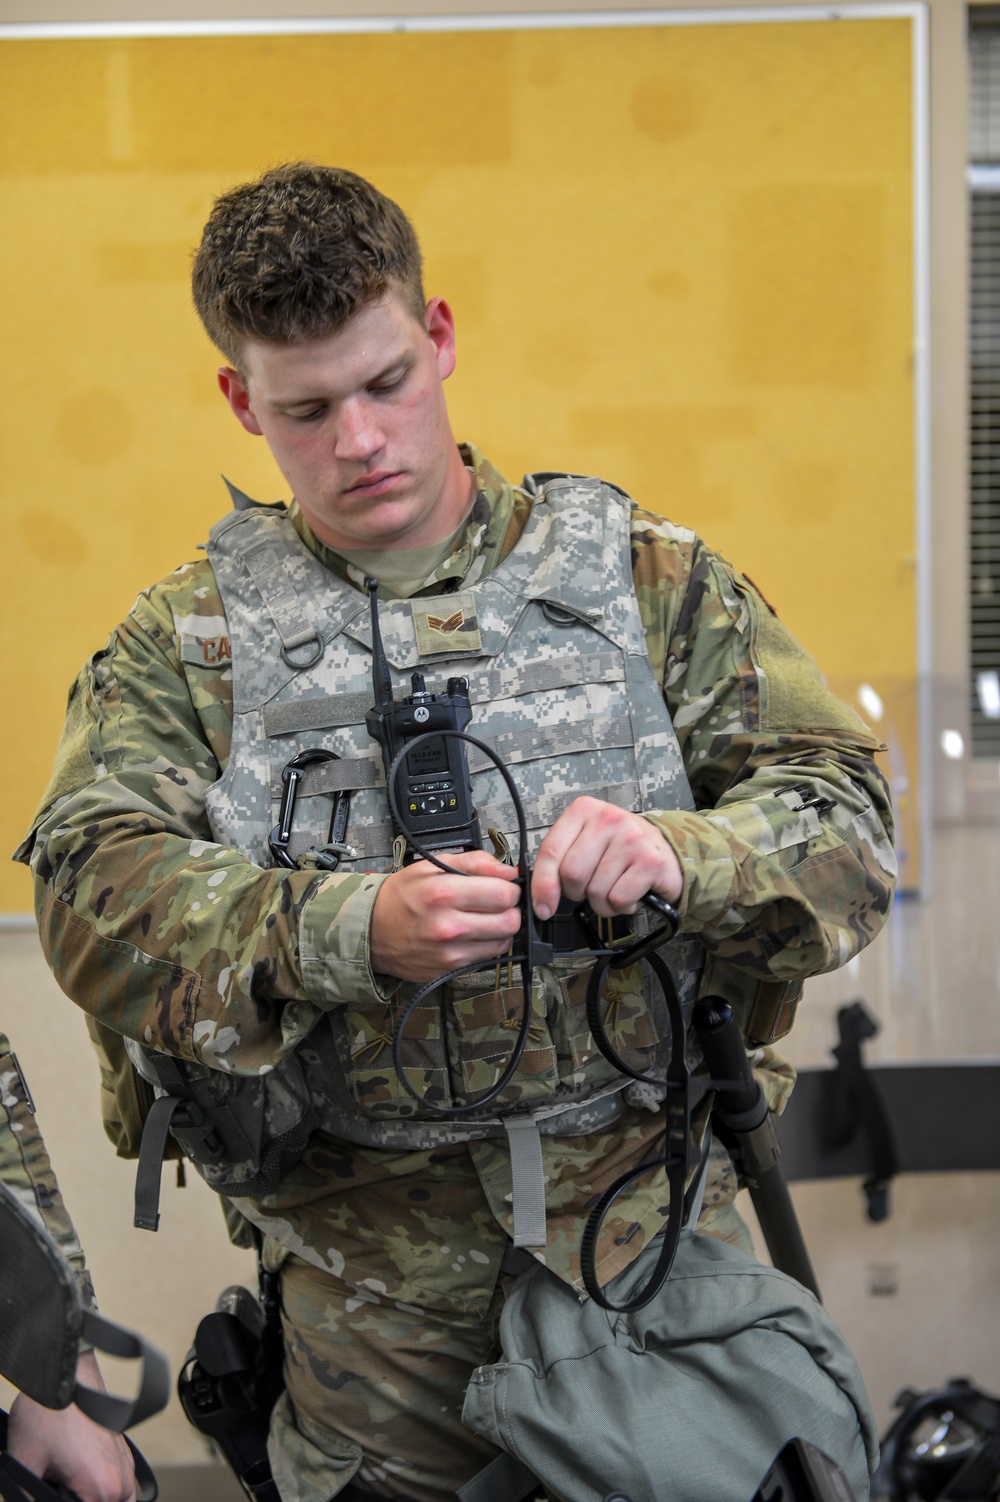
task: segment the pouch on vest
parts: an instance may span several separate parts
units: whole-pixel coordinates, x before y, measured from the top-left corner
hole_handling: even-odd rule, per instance
[[[170,1382],[166,1358],[140,1336],[82,1306],[74,1273],[48,1234],[4,1185],[0,1182],[0,1245],[4,1249],[0,1269],[0,1374],[35,1401],[48,1408],[61,1409],[74,1402],[91,1420],[118,1432],[162,1410],[168,1401]],[[135,1399],[126,1399],[78,1386],[75,1373],[81,1338],[103,1353],[142,1361],[140,1388]]]
[[[153,1088],[136,1070],[126,1049],[124,1037],[87,1015],[86,1023],[91,1042],[99,1061],[101,1080],[100,1098],[102,1122],[106,1135],[115,1147],[117,1156],[130,1161],[139,1157],[145,1123],[156,1098]],[[179,1160],[183,1158],[183,1150],[176,1140],[168,1137],[164,1150],[164,1157]]]
[[[502,956],[494,967],[466,975],[428,996],[405,1029],[405,1076],[418,1095],[452,1109],[493,1088],[513,1049],[523,1004],[519,967],[505,966]],[[579,1098],[581,1102],[621,1076],[595,1048],[586,1015],[586,995],[593,959],[586,953],[558,958],[536,973],[531,999],[532,1019],[519,1070],[503,1092],[481,1109],[484,1116]],[[404,985],[394,1003],[344,1008],[344,1027],[335,1033],[346,1080],[362,1115],[370,1120],[407,1118],[441,1121],[436,1112],[413,1102],[397,1079],[392,1058],[392,1041],[400,1008],[418,986]],[[602,999],[615,1044],[642,1071],[664,1070],[669,1030],[638,964],[610,973]]]
[[[847,1345],[818,1302],[799,1283],[717,1240],[685,1231],[669,1278],[652,1303],[633,1315],[607,1313],[539,1266],[518,1280],[506,1301],[499,1329],[504,1361],[475,1370],[467,1391],[462,1419],[469,1427],[525,1464],[561,1502],[597,1502],[619,1491],[635,1502],[745,1502],[757,1492],[777,1453],[794,1437],[824,1451],[843,1470],[856,1498],[865,1502],[877,1456],[877,1434],[862,1380]],[[645,1281],[659,1250],[655,1241],[607,1289],[621,1303]]]
[[[722,997],[732,1005],[744,1037],[750,1047],[767,1046],[785,1037],[791,1030],[804,985],[800,980],[784,981],[766,980],[750,975],[712,951],[707,951],[701,992]]]
[[[151,1230],[157,1229],[160,1168],[169,1131],[215,1192],[232,1197],[269,1194],[300,1157],[318,1122],[299,1060],[292,1052],[281,1070],[254,1076],[235,1076],[196,1062],[184,1062],[128,1039],[125,1047],[137,1071],[155,1088],[156,1099],[146,1120],[136,1182],[136,1225]]]

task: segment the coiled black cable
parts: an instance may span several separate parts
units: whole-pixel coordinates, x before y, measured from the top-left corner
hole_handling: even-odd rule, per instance
[[[668,920],[660,930],[627,946],[592,948],[595,963],[588,981],[585,1010],[596,1047],[618,1072],[642,1083],[666,1087],[664,1153],[625,1172],[604,1191],[590,1211],[581,1238],[581,1272],[588,1295],[609,1312],[634,1312],[650,1302],[669,1275],[683,1226],[685,1189],[690,1155],[690,1079],[682,1008],[670,969],[654,949],[675,936],[678,920],[675,910],[653,892],[642,900]],[[523,950],[504,957],[504,963],[520,970],[523,992],[522,1013],[511,1056],[495,1084],[473,1103],[447,1107],[418,1092],[407,1078],[403,1057],[408,1022],[428,996],[441,988],[443,1009],[446,986],[464,976],[488,970],[496,961],[477,961],[447,972],[420,987],[405,1005],[393,1034],[392,1056],[397,1079],[415,1102],[448,1120],[477,1113],[500,1095],[518,1069],[529,1035],[534,967],[554,958],[553,946],[539,938],[531,900],[531,871],[527,859],[528,839],[523,803],[509,771],[489,745],[464,731],[431,731],[410,739],[395,757],[387,773],[387,793],[392,815],[416,853],[448,874],[466,875],[423,846],[408,828],[399,799],[398,778],[406,757],[425,742],[449,736],[472,745],[493,763],[508,789],[516,818]],[[669,1206],[660,1255],[647,1281],[632,1298],[619,1305],[608,1299],[596,1275],[597,1245],[604,1222],[619,1197],[635,1180],[662,1169],[669,1188]],[[600,1006],[608,973],[639,961],[647,964],[664,998],[671,1032],[670,1059],[663,1079],[636,1070],[618,1053],[608,1036]]]
[[[499,1095],[517,1070],[527,1042],[531,1018],[531,996],[533,968],[551,957],[550,946],[540,946],[530,900],[530,873],[527,866],[527,832],[523,805],[510,773],[488,745],[463,731],[435,731],[415,737],[406,744],[392,761],[387,777],[387,791],[392,815],[401,829],[408,829],[400,805],[397,785],[399,772],[408,754],[427,741],[450,737],[464,741],[485,753],[494,763],[510,793],[517,822],[519,849],[519,882],[522,888],[520,904],[525,945],[523,954],[507,956],[507,964],[520,968],[525,998],[520,1025],[510,1060],[495,1085],[474,1103],[465,1106],[445,1107],[418,1093],[406,1078],[402,1057],[406,1027],[413,1014],[429,994],[466,975],[489,969],[493,961],[477,961],[437,977],[420,988],[409,1001],[395,1030],[393,1041],[393,1063],[399,1081],[414,1100],[444,1117],[455,1118],[480,1110]],[[425,848],[412,833],[407,832],[407,840],[418,854],[448,874],[465,875]]]

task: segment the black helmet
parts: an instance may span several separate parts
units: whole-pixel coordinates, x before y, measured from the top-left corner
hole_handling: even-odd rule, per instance
[[[871,1497],[887,1502],[934,1502],[939,1499],[967,1502],[990,1502],[1000,1494],[1000,1400],[981,1391],[965,1378],[953,1378],[941,1389],[921,1394],[906,1389],[895,1401],[901,1412],[882,1440],[880,1464]]]

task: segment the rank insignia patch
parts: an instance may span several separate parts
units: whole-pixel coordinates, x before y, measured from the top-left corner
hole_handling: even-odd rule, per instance
[[[482,648],[473,595],[467,591],[436,597],[422,597],[410,601],[417,645],[420,654],[481,652]]]
[[[461,609],[451,615],[447,620],[437,616],[428,614],[426,621],[427,629],[444,634],[451,634],[464,624],[464,613]]]

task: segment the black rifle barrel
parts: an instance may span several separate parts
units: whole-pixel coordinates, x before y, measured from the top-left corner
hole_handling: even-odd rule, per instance
[[[794,1278],[820,1298],[818,1285],[780,1164],[780,1153],[763,1090],[753,1073],[731,1005],[720,997],[701,998],[694,1010],[693,1023],[716,1094],[714,1114],[739,1155],[762,1234],[775,1267]]]

